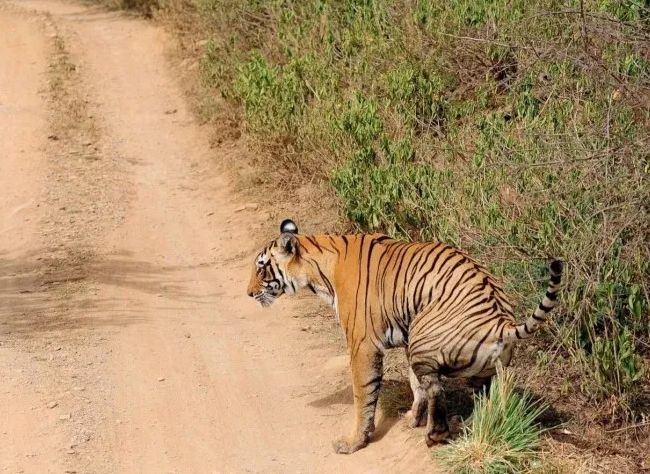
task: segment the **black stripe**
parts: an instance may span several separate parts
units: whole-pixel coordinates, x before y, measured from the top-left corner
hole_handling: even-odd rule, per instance
[[[329,241],[332,246],[333,251],[340,257],[340,251],[339,251],[337,242],[330,236],[329,235],[327,236]]]
[[[410,293],[413,297],[413,312],[417,313],[422,307],[422,293],[427,282],[428,273],[423,273],[415,284],[415,289]],[[418,260],[417,267],[413,271],[412,278],[415,278],[416,274],[421,271],[423,266],[428,262],[431,255],[437,248],[438,244],[436,244],[427,249],[426,256],[422,259]],[[426,249],[426,247],[420,250],[423,254]]]
[[[445,245],[444,245],[439,249],[441,243],[437,243],[432,250],[438,250],[438,251],[427,271],[425,271],[420,281],[422,281],[421,292],[424,288],[424,280],[428,280],[428,276],[433,272],[436,266],[438,261],[447,249],[451,248]],[[433,282],[429,282],[429,291],[428,302],[430,302],[432,298],[434,286]],[[416,288],[417,290],[417,283]]]
[[[436,256],[433,261],[431,266],[429,272],[433,272],[434,271],[438,261],[440,258],[445,252],[445,251],[449,250],[449,247],[448,246],[444,246]]]
[[[384,289],[386,276],[390,267],[394,261],[393,256],[403,248],[403,242],[397,242],[390,245],[388,250],[383,253],[378,268],[381,268],[381,262],[384,256],[388,257],[388,262],[384,265],[381,276],[378,280],[377,285],[377,290]]]
[[[321,246],[317,244],[317,243],[313,237],[309,236],[304,236],[304,238],[310,242],[321,254],[322,252]]]
[[[479,351],[483,346],[487,338],[491,335],[491,331],[489,329],[484,336],[480,339],[473,351],[469,363],[459,367],[454,368],[458,370],[463,370],[467,368],[472,366],[476,361],[477,356]],[[459,349],[456,355],[453,359],[454,365],[456,365],[460,356],[463,351],[465,347],[473,337],[483,326],[479,326],[479,328],[471,333],[471,337],[467,336],[468,341],[463,344]]]
[[[446,337],[447,333],[452,332],[456,335],[462,335],[471,339],[467,334],[467,332],[475,331],[477,323],[479,328],[487,324],[496,317],[500,317],[498,314],[494,315],[491,308],[481,306],[489,302],[491,298],[487,296],[476,302],[474,302],[470,308],[458,308],[456,312],[450,312],[449,316],[442,320],[435,321],[436,329],[431,329],[437,334]],[[427,344],[426,338],[421,338],[422,344]]]
[[[372,315],[371,308],[369,307],[372,303],[372,298],[368,298],[369,286],[370,282],[371,270],[371,263],[374,246],[378,244],[378,239],[374,239],[370,242],[367,254],[367,261],[365,290],[366,294],[365,299],[365,309],[366,307],[365,315],[370,324],[371,330],[371,334],[377,335],[375,328],[374,321]],[[368,330],[366,326],[366,331]]]
[[[416,302],[415,300],[416,292],[419,280],[416,282],[415,289],[412,288],[412,281],[420,267],[420,266],[425,255],[424,249],[416,249],[414,252],[418,254],[417,258],[413,258],[407,267],[404,274],[405,275],[404,288],[405,292],[404,297],[406,300],[406,308],[405,319],[410,319],[412,313],[416,313]],[[413,307],[411,311],[411,302]]]
[[[358,317],[359,291],[361,287],[361,270],[359,267],[358,272],[358,278],[356,291],[355,296],[355,307],[354,311],[353,316],[352,326],[350,330],[350,337],[354,337],[354,331]],[[360,267],[363,260],[363,253],[364,241],[366,236],[363,233],[360,237],[359,250],[358,263]],[[356,351],[353,346],[352,351],[353,356]],[[362,343],[360,339],[359,344]]]
[[[445,268],[446,264],[453,258],[458,255],[460,255],[454,250],[456,249],[450,249],[451,251],[450,255],[444,259],[441,263],[440,268],[441,271]],[[437,280],[440,281],[441,279]]]
[[[380,389],[380,383],[377,383],[375,387],[375,388],[366,394],[368,396],[372,396],[377,393]]]
[[[377,401],[377,397],[376,396],[372,398],[367,402],[365,403],[363,408],[367,408],[371,407],[375,405]],[[372,395],[368,395],[370,396],[374,395],[373,393]]]
[[[546,297],[550,300],[555,301],[557,298],[557,293],[553,292],[548,292],[547,290],[546,295]]]
[[[382,377],[383,376],[379,375],[377,376],[368,382],[363,385],[362,388],[366,388],[371,385],[375,384],[381,381]]]
[[[548,307],[540,303],[539,308],[540,309],[546,313],[550,312],[553,308],[552,307]]]
[[[400,274],[402,266],[407,253],[411,245],[405,244],[395,257],[394,261],[398,262],[397,267],[393,269],[394,275],[392,287],[393,289],[392,308],[393,312],[396,316],[404,316],[402,315],[396,314],[398,305],[399,296],[399,292],[397,291]]]
[[[561,280],[561,275],[553,275],[550,277],[550,281],[554,284],[559,284]]]
[[[453,266],[447,277],[446,275],[445,281],[439,295],[439,300],[441,303],[445,303],[453,293],[454,289],[463,284],[463,279],[467,273],[471,271],[471,268],[464,270],[462,276],[457,282],[455,287],[451,289],[451,294],[448,296],[446,296],[447,286],[451,279],[455,270],[460,266],[465,263],[465,258],[463,258]]]
[[[334,296],[334,289],[329,279],[325,276],[320,267],[317,261],[313,259],[310,259],[316,267],[318,271],[321,278],[327,287],[328,291],[331,296]]]
[[[415,310],[418,311],[422,308],[422,295],[425,287],[428,280],[428,272],[424,272],[416,283],[414,293],[414,305],[416,306]],[[436,250],[441,243],[437,243],[431,247],[427,253],[425,258],[421,265],[419,263],[417,271],[421,271],[424,264],[429,261],[430,257]]]
[[[536,321],[545,322],[546,320],[545,318],[537,316],[534,313],[532,316]]]

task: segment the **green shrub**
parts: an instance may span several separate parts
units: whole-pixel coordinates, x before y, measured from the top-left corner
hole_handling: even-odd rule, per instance
[[[629,393],[641,379],[644,374],[644,363],[635,350],[634,340],[631,332],[626,328],[618,328],[606,336],[598,336],[594,339],[589,353],[581,352],[583,364],[591,374],[590,384],[586,389],[600,399],[614,395],[622,397]]]
[[[434,72],[407,63],[397,68],[388,71],[385,81],[386,94],[389,107],[395,108],[401,115],[404,122],[404,127],[414,129],[418,134],[442,128],[446,122],[447,102],[445,95],[445,81]]]
[[[368,99],[361,94],[357,94],[353,99],[349,101],[346,108],[335,123],[335,127],[341,132],[349,137],[359,148],[366,148],[370,147],[382,136],[383,128],[383,122],[379,116],[377,104],[373,101]]]
[[[290,134],[294,132],[300,120],[310,93],[304,81],[300,60],[296,60],[284,66],[271,66],[261,56],[255,55],[250,61],[241,66],[233,88],[236,96],[243,102],[248,123],[254,132],[271,134],[276,133]]]

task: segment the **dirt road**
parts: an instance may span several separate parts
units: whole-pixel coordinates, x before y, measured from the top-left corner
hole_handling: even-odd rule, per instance
[[[245,294],[251,256],[259,241],[249,236],[261,213],[272,212],[271,202],[237,213],[242,200],[230,189],[216,162],[232,158],[232,148],[210,149],[207,132],[195,123],[164,53],[167,40],[161,30],[141,20],[118,13],[72,3],[32,0],[0,3],[0,472],[114,472],[187,473],[240,472],[430,472],[434,469],[420,430],[410,432],[401,420],[381,419],[373,443],[353,456],[334,455],[330,442],[350,428],[352,399],[346,360],[339,343],[307,330],[296,302],[286,301],[262,311]]]

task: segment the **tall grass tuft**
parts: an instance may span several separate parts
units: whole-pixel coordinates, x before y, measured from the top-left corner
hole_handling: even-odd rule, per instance
[[[471,424],[465,427],[460,437],[449,445],[436,451],[433,456],[451,472],[466,474],[499,474],[524,472],[537,457],[536,452],[542,430],[535,420],[546,410],[547,405],[531,399],[530,395],[516,391],[514,372],[499,368],[488,394],[483,393],[478,396],[471,419]]]

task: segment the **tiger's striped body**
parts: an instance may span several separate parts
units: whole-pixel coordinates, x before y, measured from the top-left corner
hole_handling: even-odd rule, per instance
[[[346,336],[351,362],[356,418],[356,426],[352,435],[335,443],[336,452],[350,453],[366,445],[374,426],[374,417],[382,373],[382,360],[385,349],[400,346],[406,347],[410,368],[410,379],[415,398],[411,414],[413,425],[418,425],[427,411],[427,443],[431,444],[447,436],[446,412],[441,397],[440,376],[486,379],[494,374],[497,359],[506,365],[511,361],[513,342],[530,336],[554,306],[562,268],[559,262],[552,264],[551,283],[542,303],[525,323],[516,324],[512,309],[502,289],[486,270],[461,251],[445,244],[432,242],[410,243],[394,240],[384,235],[310,236],[298,235],[294,224],[287,229],[286,220],[280,238],[270,243],[257,257],[255,272],[249,286],[249,294],[267,305],[283,293],[292,293],[305,287],[324,298],[335,308]]]

